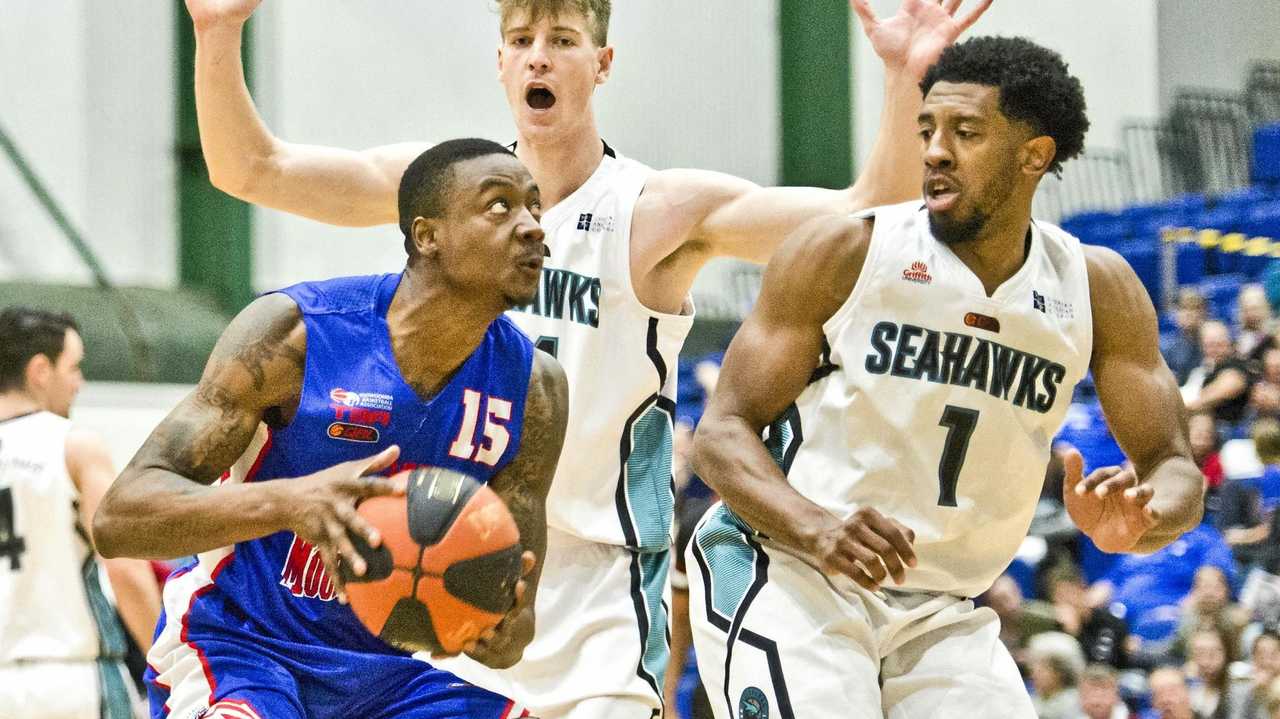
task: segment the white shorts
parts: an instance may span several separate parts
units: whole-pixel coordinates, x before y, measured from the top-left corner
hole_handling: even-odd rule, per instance
[[[830,578],[792,554],[764,544],[746,532],[722,505],[717,504],[703,517],[686,552],[690,589],[690,613],[699,670],[717,719],[828,719],[833,716],[894,719],[999,717],[1003,719],[1032,719],[1036,716],[1016,666],[999,639],[999,621],[994,612],[959,597],[922,592],[867,591],[845,578]]]
[[[131,719],[139,702],[132,680],[120,661],[85,661],[43,661],[0,665],[0,719]]]
[[[546,558],[537,592],[535,637],[516,666],[506,670],[492,670],[464,656],[431,663],[477,685],[523,703],[539,719],[652,719],[661,716],[661,695],[668,654],[667,638],[669,593],[667,580],[670,552],[640,553],[618,546],[592,542],[549,528]]]

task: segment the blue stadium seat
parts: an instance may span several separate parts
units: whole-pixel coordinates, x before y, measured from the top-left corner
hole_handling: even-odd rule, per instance
[[[1245,215],[1242,230],[1252,236],[1264,236],[1280,240],[1280,201],[1272,200],[1258,203],[1250,207]]]
[[[1254,152],[1252,173],[1253,183],[1275,183],[1280,184],[1280,123],[1273,123],[1262,127],[1256,130],[1254,138]]]
[[[1230,320],[1234,314],[1225,313],[1233,307],[1241,286],[1247,282],[1247,278],[1241,274],[1219,274],[1205,277],[1199,284],[1199,289],[1209,305],[1211,314],[1221,319]]]
[[[1206,251],[1195,242],[1176,244],[1176,273],[1178,285],[1191,285],[1199,283],[1205,275],[1206,265]]]
[[[1131,219],[1119,213],[1101,212],[1091,212],[1076,215],[1063,220],[1060,226],[1068,232],[1076,236],[1084,243],[1112,247],[1130,237],[1132,233]]]
[[[1153,238],[1131,240],[1115,245],[1114,249],[1121,254],[1134,270],[1152,298],[1157,302],[1161,296],[1162,276],[1160,264],[1159,241]]]

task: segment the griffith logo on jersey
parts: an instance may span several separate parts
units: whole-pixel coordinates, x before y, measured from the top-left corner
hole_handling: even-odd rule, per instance
[[[902,274],[904,280],[922,284],[928,284],[933,280],[929,273],[926,263],[919,261],[914,261],[909,268],[904,270]]]

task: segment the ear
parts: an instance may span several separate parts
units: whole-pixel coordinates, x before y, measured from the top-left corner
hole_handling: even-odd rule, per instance
[[[1022,145],[1019,159],[1022,171],[1026,174],[1039,177],[1046,173],[1056,154],[1056,143],[1052,137],[1042,135],[1032,138]]]
[[[49,357],[43,354],[36,354],[28,361],[25,372],[25,380],[28,387],[42,387],[47,383],[54,369],[53,363]]]
[[[504,55],[504,44],[501,42],[497,48],[497,68],[499,76],[501,80],[501,75],[504,65],[505,60]]]
[[[597,71],[595,81],[596,85],[603,85],[610,77],[614,55],[614,50],[612,46],[607,46],[597,50]]]
[[[434,258],[439,252],[440,221],[435,218],[425,218],[420,216],[415,218],[411,227],[411,234],[419,256],[426,258]]]

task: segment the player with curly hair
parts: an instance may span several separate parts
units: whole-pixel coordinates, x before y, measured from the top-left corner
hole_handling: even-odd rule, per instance
[[[1030,718],[1036,716],[1015,664],[1000,641],[996,613],[972,603],[1005,569],[1027,532],[1040,494],[1051,441],[1062,423],[1074,386],[1091,370],[1108,423],[1134,466],[1097,469],[1085,478],[1079,453],[1067,454],[1064,499],[1073,521],[1105,552],[1154,552],[1200,522],[1203,479],[1192,459],[1178,386],[1159,353],[1155,311],[1135,273],[1113,250],[1085,246],[1059,228],[1031,218],[1032,199],[1042,177],[1080,152],[1088,123],[1082,89],[1058,54],[1018,38],[977,38],[948,49],[923,77],[924,104],[918,119],[923,151],[924,200],[810,222],[787,239],[766,270],[760,300],[728,349],[717,389],[695,439],[694,468],[724,499],[704,517],[689,548],[690,602],[699,667],[717,717],[793,719],[838,716]]]

